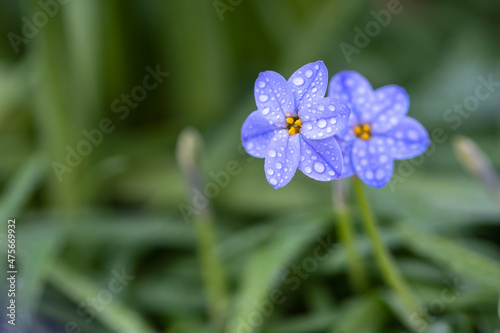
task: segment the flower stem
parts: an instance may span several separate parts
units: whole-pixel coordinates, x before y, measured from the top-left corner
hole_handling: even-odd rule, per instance
[[[340,180],[332,183],[333,205],[336,212],[338,221],[337,226],[337,232],[341,243],[345,249],[347,258],[348,272],[348,277],[352,288],[358,292],[361,292],[367,289],[368,283],[365,266],[355,245],[354,229],[352,224],[352,220],[347,207],[346,200],[345,182]]]
[[[375,257],[383,278],[388,285],[392,288],[406,309],[408,314],[417,313],[418,311],[419,304],[408,285],[401,275],[394,262],[388,250],[385,246],[380,237],[377,227],[375,218],[367,199],[363,191],[361,179],[360,181],[356,176],[353,181],[355,193],[358,203],[362,213],[363,221],[364,226],[368,234],[375,252]]]
[[[216,240],[214,224],[213,220],[211,216],[201,216],[194,221],[196,228],[198,244],[198,254],[200,259],[202,274],[207,290],[210,314],[214,322],[217,329],[222,329],[226,320],[227,302],[228,301],[225,281],[224,270],[216,249]]]
[[[207,198],[205,205],[195,213],[189,213],[188,217],[193,217],[184,221],[189,224],[193,222],[196,231],[198,247],[198,252],[201,268],[201,273],[206,291],[208,310],[217,332],[222,332],[226,320],[228,299],[227,292],[225,274],[222,262],[217,251],[217,241],[214,215],[211,208],[210,203]],[[183,131],[180,135],[177,147],[177,158],[182,172],[191,193],[203,192],[204,183],[201,174],[201,154],[203,142],[198,132],[195,129],[189,128]],[[194,194],[190,198],[191,202],[196,201]]]

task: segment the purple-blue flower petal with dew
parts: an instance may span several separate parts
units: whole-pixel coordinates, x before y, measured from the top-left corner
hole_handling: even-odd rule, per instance
[[[329,84],[328,96],[338,99],[347,103],[351,110],[359,121],[365,121],[365,118],[370,118],[370,107],[373,100],[373,90],[371,84],[359,73],[352,71],[341,71],[332,77]]]
[[[345,128],[349,118],[350,110],[344,102],[331,98],[320,98],[301,105],[298,112],[299,116],[302,121],[302,125],[301,134],[308,139],[320,140],[331,137]]]
[[[405,117],[396,125],[391,132],[387,134],[386,140],[387,144],[391,149],[391,154],[394,159],[407,159],[415,157],[423,153],[428,147],[430,143],[429,135],[424,127],[416,120],[410,117]]]
[[[294,94],[296,102],[296,108],[298,109],[300,105],[318,98],[323,98],[327,90],[328,80],[328,72],[326,67],[322,61],[318,61],[316,62],[307,64],[299,69],[289,78],[288,82]]]
[[[390,130],[407,114],[409,107],[409,98],[404,88],[396,85],[388,85],[380,88],[374,91],[374,102],[371,109],[372,117],[366,120],[371,122],[372,133],[384,133]]]
[[[268,147],[268,151],[265,157],[265,172],[267,180],[275,189],[285,186],[293,177],[299,164],[300,152],[300,136],[298,135],[291,136],[286,129],[280,131],[272,138]]]
[[[352,160],[351,156],[353,141],[345,141],[341,139],[337,138],[336,139],[338,144],[341,150],[341,151],[343,158],[343,168],[341,174],[341,178],[347,178],[353,176],[355,173],[352,164]]]
[[[336,141],[333,137],[321,140],[309,140],[302,136],[300,140],[300,151],[301,153],[299,165],[300,170],[309,177],[319,181],[329,181],[340,178],[343,165],[343,161],[341,151]]]
[[[394,162],[391,153],[391,148],[386,143],[383,137],[374,137],[369,140],[355,140],[354,143],[351,156],[355,172],[362,181],[373,187],[379,188],[387,184],[390,180],[393,174]]]
[[[335,135],[336,138],[345,141],[349,142],[357,138],[354,132],[354,128],[357,123],[358,125],[358,121],[356,115],[352,112],[351,111],[349,119],[345,128]]]
[[[267,148],[271,140],[279,129],[275,125],[271,125],[265,116],[262,115],[261,111],[258,110],[253,112],[248,116],[243,125],[241,131],[241,138],[243,146],[247,153],[255,157],[264,158],[267,153]]]
[[[271,125],[274,124],[279,127],[283,128],[286,124],[286,118],[290,116],[296,116],[294,95],[286,80],[278,73],[271,71],[267,71],[259,74],[259,76],[255,83],[255,99],[258,109],[267,119]]]

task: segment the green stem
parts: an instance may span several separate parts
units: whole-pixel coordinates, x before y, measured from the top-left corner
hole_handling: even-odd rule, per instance
[[[200,209],[198,213],[194,215],[192,220],[196,230],[198,246],[198,251],[201,267],[201,272],[207,293],[207,300],[210,316],[215,326],[217,331],[222,332],[226,320],[228,299],[225,276],[223,266],[217,251],[217,240],[214,220],[214,216],[208,198],[205,207]],[[194,190],[188,192],[195,193],[194,189],[202,192],[204,187],[204,183],[201,174],[201,163],[203,147],[203,141],[198,131],[192,128],[187,128],[180,133],[177,149],[177,157],[181,170],[185,177],[188,188]],[[193,203],[196,197],[192,195],[190,199]]]
[[[332,182],[333,201],[333,205],[336,212],[338,221],[337,228],[338,237],[346,252],[348,269],[348,277],[351,285],[356,292],[361,292],[367,289],[368,281],[365,267],[362,259],[360,256],[355,244],[354,230],[346,202],[345,197],[345,185],[344,181],[340,180],[336,182]]]
[[[361,179],[355,177],[353,182],[354,184],[355,194],[362,213],[364,226],[368,234],[375,252],[375,257],[383,278],[385,281],[393,290],[400,299],[409,314],[417,313],[418,311],[419,304],[408,285],[399,272],[389,252],[382,241],[378,231],[375,218],[367,199],[363,191]]]
[[[198,218],[194,221],[197,233],[198,245],[198,250],[203,278],[207,289],[207,294],[209,305],[210,314],[218,330],[222,330],[226,319],[227,303],[228,300],[223,267],[216,249],[216,239],[213,218],[209,215],[205,215]]]

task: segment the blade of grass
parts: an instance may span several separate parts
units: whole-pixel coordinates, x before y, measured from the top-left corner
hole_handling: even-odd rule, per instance
[[[408,246],[416,253],[432,260],[453,271],[463,277],[475,281],[485,287],[492,287],[500,291],[500,264],[496,261],[482,255],[467,248],[455,241],[418,230],[407,225],[399,226],[398,230],[400,235]]]
[[[47,270],[49,281],[58,289],[66,295],[77,304],[79,304],[90,297],[97,296],[103,289],[99,288],[86,278],[75,272],[60,262],[54,262]],[[101,306],[102,311],[96,311],[95,314],[98,319],[113,332],[119,333],[123,332],[146,333],[155,333],[153,329],[141,318],[139,314],[132,309],[121,303],[114,297],[108,304]]]
[[[0,226],[1,230],[6,230],[4,228],[8,218],[12,218],[19,214],[20,211],[28,201],[33,193],[37,188],[48,168],[48,160],[46,155],[40,152],[38,152],[33,154],[25,164],[21,168],[11,181],[7,185],[0,199]]]

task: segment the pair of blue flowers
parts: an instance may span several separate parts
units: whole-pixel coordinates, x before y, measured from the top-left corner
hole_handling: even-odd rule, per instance
[[[255,99],[258,110],[250,114],[242,126],[241,137],[245,150],[251,155],[258,158],[265,158],[265,172],[268,182],[276,189],[284,186],[292,179],[298,167],[305,175],[319,181],[329,181],[356,175],[368,185],[379,188],[387,184],[392,177],[395,160],[412,158],[421,154],[426,150],[430,142],[427,131],[418,121],[406,115],[409,108],[409,97],[404,89],[396,85],[390,85],[374,90],[366,79],[357,72],[344,71],[333,76],[328,85],[328,72],[322,60],[305,65],[295,72],[287,81],[278,73],[271,71],[261,72],[255,84]],[[325,96],[328,87],[328,97]]]

